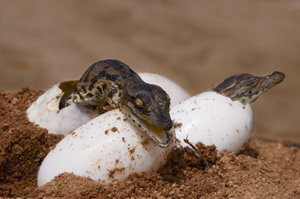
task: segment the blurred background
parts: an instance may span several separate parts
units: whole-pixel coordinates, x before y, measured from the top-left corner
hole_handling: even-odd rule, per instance
[[[275,0],[271,1],[261,0],[241,1],[237,0],[195,1],[168,0],[164,1],[153,0],[149,1],[128,0],[124,1],[106,0],[72,1],[46,0],[8,1],[0,0],[0,89],[8,91],[16,91],[28,85],[29,89],[46,90],[59,81],[78,79],[89,66],[99,60],[111,58],[118,59],[124,62],[137,72],[156,72],[176,82],[193,95],[210,90],[229,76],[241,73],[251,73],[255,75],[264,76],[277,70],[286,73],[286,80],[263,95],[252,105],[255,116],[254,136],[300,142],[300,103],[300,0]]]

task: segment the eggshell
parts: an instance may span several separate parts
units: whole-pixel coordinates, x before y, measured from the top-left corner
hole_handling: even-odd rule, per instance
[[[66,135],[71,131],[75,129],[91,119],[94,115],[98,113],[97,111],[73,104],[59,111],[59,102],[60,98],[61,90],[58,86],[60,85],[55,83],[55,85],[38,98],[27,110],[27,116],[31,122],[37,124],[41,127],[47,129],[49,133],[54,134],[62,134]]]
[[[253,127],[254,118],[252,109],[250,105],[244,105],[237,101],[233,101],[229,98],[214,92],[205,92],[183,101],[170,109],[171,117],[175,123],[181,123],[183,124],[175,129],[176,137],[181,141],[181,145],[186,146],[187,144],[183,141],[186,137],[193,144],[201,142],[207,145],[215,144],[219,152],[224,149],[237,153],[245,142],[249,140]]]
[[[170,107],[172,107],[177,104],[181,101],[190,97],[190,95],[181,87],[176,83],[169,79],[163,76],[154,73],[150,73],[142,72],[144,73],[139,73],[139,75],[143,80],[144,81],[151,84],[155,84],[160,86],[162,88],[167,92],[171,99],[171,103]]]
[[[51,180],[60,173],[67,172],[72,172],[77,175],[84,176],[89,176],[92,180],[108,183],[115,179],[120,180],[124,180],[130,173],[137,172],[145,172],[156,171],[161,166],[165,164],[169,153],[175,144],[174,131],[170,130],[171,136],[171,144],[166,148],[161,148],[144,133],[142,132],[128,121],[123,113],[118,109],[105,113],[81,126],[71,133],[58,143],[54,149],[48,153],[41,166],[38,175],[38,186],[43,185]]]

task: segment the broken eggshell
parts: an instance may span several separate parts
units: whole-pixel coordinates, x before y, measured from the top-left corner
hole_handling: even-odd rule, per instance
[[[170,130],[171,139],[170,144],[167,148],[162,148],[158,145],[145,134],[128,121],[123,113],[119,109],[115,109],[99,116],[86,123],[69,134],[62,140],[58,143],[54,149],[48,153],[41,166],[38,175],[38,186],[41,186],[50,181],[56,176],[64,172],[72,172],[76,175],[89,177],[94,180],[109,183],[115,179],[119,180],[123,180],[130,174],[134,172],[144,172],[157,171],[159,167],[165,164],[169,153],[175,145],[174,129]]]
[[[62,94],[60,87],[59,89],[59,84],[55,84],[47,91],[36,100],[27,110],[27,116],[31,122],[39,125],[39,126],[48,130],[48,133],[55,134],[62,134],[66,135],[71,131],[75,129],[91,119],[94,115],[98,113],[98,111],[88,108],[74,104],[71,105],[59,111],[59,102],[61,98]]]
[[[173,122],[179,124],[175,129],[176,136],[181,142],[182,147],[187,145],[183,139],[188,138],[189,142],[194,145],[198,142],[201,142],[206,145],[212,145],[214,144],[219,152],[224,149],[237,153],[239,152],[244,143],[248,142],[253,129],[254,118],[252,109],[250,105],[244,105],[238,101],[233,101],[229,98],[212,91],[210,92],[205,92],[190,98],[181,102],[177,105],[171,108],[170,114]]]
[[[98,111],[88,108],[74,104],[69,105],[61,110],[59,110],[59,102],[63,94],[57,83],[55,85],[38,98],[27,110],[27,116],[30,121],[38,125],[43,128],[47,129],[49,133],[54,134],[61,134],[66,135],[73,130],[92,119],[94,115],[98,114]],[[186,98],[191,97],[188,93],[176,83],[160,75],[151,73],[138,73],[144,81],[151,84],[155,84],[161,86],[169,95],[171,99],[171,107]]]

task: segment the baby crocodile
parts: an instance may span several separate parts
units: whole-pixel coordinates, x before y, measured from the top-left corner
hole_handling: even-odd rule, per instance
[[[232,76],[226,79],[220,84],[216,87],[214,88],[214,92],[215,91],[226,96],[230,98],[234,101],[237,100],[241,102],[241,103],[245,105],[249,103],[253,102],[262,94],[274,86],[280,83],[284,80],[285,76],[282,72],[275,71],[270,75],[264,77],[260,77],[249,74],[241,74]]]
[[[76,81],[72,81],[60,84],[60,88],[65,92],[61,99],[59,107],[61,109],[73,103],[85,106],[89,105],[99,107],[102,113],[119,107],[130,121],[162,147],[167,147],[170,142],[170,137],[168,132],[172,127],[172,121],[169,114],[170,98],[166,92],[160,87],[156,85],[146,83],[127,65],[117,60],[104,60],[95,63],[89,67],[77,83]]]

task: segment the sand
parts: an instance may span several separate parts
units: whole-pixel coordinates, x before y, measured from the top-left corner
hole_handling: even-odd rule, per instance
[[[0,91],[0,183],[0,197],[25,197],[42,198],[46,197],[91,198],[220,198],[300,198],[300,155],[299,144],[269,141],[252,137],[249,143],[245,145],[238,156],[223,150],[218,157],[215,146],[205,146],[199,142],[193,149],[189,147],[174,149],[167,164],[157,172],[141,173],[134,173],[121,182],[117,181],[107,184],[95,182],[89,178],[77,176],[71,173],[64,173],[56,177],[50,182],[41,187],[37,187],[37,174],[42,161],[50,150],[62,139],[62,135],[49,135],[47,131],[29,122],[26,116],[26,110],[30,105],[42,92],[24,88],[20,91],[15,93]]]

